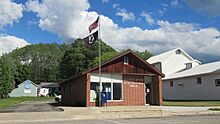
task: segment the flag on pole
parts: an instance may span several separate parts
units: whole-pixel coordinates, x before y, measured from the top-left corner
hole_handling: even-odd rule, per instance
[[[89,27],[89,32],[90,32],[96,28],[98,27],[99,16],[98,16],[95,22],[92,23]]]
[[[83,40],[85,43],[85,44],[89,45],[93,45],[94,44],[97,39],[98,41],[98,29],[97,31],[84,38]]]

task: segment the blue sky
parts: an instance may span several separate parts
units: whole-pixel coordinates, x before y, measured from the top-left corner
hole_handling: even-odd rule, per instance
[[[26,44],[45,43],[55,43],[72,42],[77,38],[82,38],[88,34],[88,27],[97,17],[99,13],[101,16],[101,37],[106,43],[119,50],[129,48],[137,50],[148,50],[156,54],[179,47],[183,48],[188,53],[201,59],[206,62],[211,61],[218,60],[220,51],[217,46],[220,45],[220,18],[220,4],[219,0],[138,0],[138,2],[133,0],[12,0],[0,0],[0,13],[4,13],[0,15],[0,43],[1,53],[10,51],[15,48],[25,46]]]

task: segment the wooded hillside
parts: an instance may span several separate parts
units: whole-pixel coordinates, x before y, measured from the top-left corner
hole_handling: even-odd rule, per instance
[[[101,58],[103,62],[110,58],[111,58],[119,53],[110,46],[101,41],[96,42],[93,46],[86,46],[82,40],[83,39],[77,39],[71,44],[34,44],[28,45],[22,48],[14,50],[13,52],[1,56],[0,61],[0,97],[7,97],[7,94],[10,93],[13,88],[24,81],[28,79],[32,80],[34,83],[38,84],[41,82],[58,82],[71,76],[79,73],[98,64],[99,55],[98,46],[98,42],[101,42],[101,48],[102,54]],[[138,54],[146,60],[148,58],[153,55],[149,51],[140,52],[136,51],[137,55]]]

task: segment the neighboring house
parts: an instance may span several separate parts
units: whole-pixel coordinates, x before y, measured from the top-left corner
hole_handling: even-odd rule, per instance
[[[33,96],[37,97],[38,90],[38,86],[36,84],[29,80],[27,80],[23,82],[18,85],[18,88],[17,88],[13,90],[12,91],[9,95],[10,97],[14,97],[29,96]]]
[[[166,76],[163,80],[163,95],[164,99],[169,100],[220,100],[220,61],[216,62],[199,65],[193,68],[183,71],[171,74]]]
[[[136,53],[131,50],[127,50],[117,56],[106,62],[101,65],[101,70],[102,74],[101,77],[102,87],[102,91],[106,92],[107,98],[106,96],[108,106],[121,106],[140,105],[151,104],[158,105],[162,105],[162,83],[161,78],[165,76],[163,74],[151,65],[144,60],[139,57]],[[91,106],[97,106],[98,95],[99,91],[99,66],[95,66],[97,67],[92,68],[70,78],[65,80],[60,83],[61,89],[61,93],[62,97],[61,102],[65,105]]]
[[[178,48],[171,50],[167,52],[154,56],[149,58],[147,61],[148,62],[153,65],[159,70],[166,76],[173,73],[195,67],[196,66],[201,64],[201,62],[193,58],[183,50],[181,48]]]
[[[60,94],[60,88],[59,83],[51,82],[41,82],[40,87],[42,88],[46,88],[50,90],[50,95],[54,95],[54,92],[56,94]]]
[[[183,88],[186,90],[179,89],[179,87],[172,87],[175,83],[175,85],[177,84],[176,81],[174,81],[168,82],[167,80],[169,79],[170,75],[180,74],[178,78],[182,78],[183,77],[182,73],[186,72],[187,73],[188,71],[200,66],[201,62],[193,58],[183,50],[181,48],[177,48],[167,52],[154,56],[148,59],[147,61],[163,73],[166,76],[162,79],[163,85],[162,84],[163,94],[163,99],[166,100],[173,100],[180,99],[185,100],[186,98],[179,94],[177,93],[179,92],[183,92],[180,94],[190,94],[193,92],[184,92],[191,88],[188,87],[188,85]],[[181,82],[185,82],[184,84],[189,82],[189,80],[184,78]],[[196,88],[195,88],[194,90],[201,90]],[[190,97],[186,99],[190,101]],[[170,89],[170,85],[172,88],[173,89]],[[193,82],[194,80],[190,81]],[[181,84],[177,85],[180,86]]]

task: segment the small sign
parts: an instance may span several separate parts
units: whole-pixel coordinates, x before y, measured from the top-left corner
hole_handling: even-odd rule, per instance
[[[130,87],[138,87],[138,85],[132,85],[134,84],[130,85]]]
[[[28,80],[24,82],[24,88],[26,89],[30,89],[31,85],[31,82]]]
[[[31,89],[24,89],[24,93],[31,93]]]

